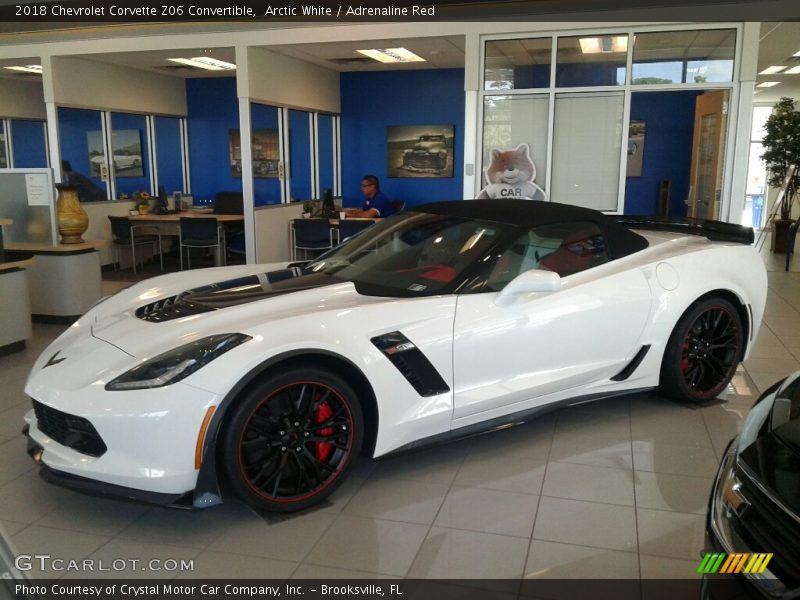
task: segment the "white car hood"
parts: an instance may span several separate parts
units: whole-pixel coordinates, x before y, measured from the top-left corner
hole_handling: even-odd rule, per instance
[[[250,278],[240,285],[224,288],[235,278],[260,272],[251,268],[248,273],[228,272],[224,269],[215,270],[218,274],[211,282],[222,284],[221,288],[214,289],[180,280],[175,282],[165,277],[164,285],[151,287],[145,290],[133,289],[112,298],[114,306],[105,307],[101,304],[91,323],[92,335],[137,358],[148,358],[188,342],[218,333],[247,333],[265,322],[328,311],[339,312],[370,304],[385,302],[390,299],[360,295],[352,282],[336,282],[324,277],[313,279],[309,283],[292,284],[307,279],[299,277],[278,282],[275,287],[265,282],[262,289]],[[185,314],[168,313],[164,320],[154,321],[143,314],[145,307],[159,307],[159,302],[169,298],[182,302],[187,306]]]

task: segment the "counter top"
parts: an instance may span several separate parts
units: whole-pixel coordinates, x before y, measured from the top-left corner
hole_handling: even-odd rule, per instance
[[[13,219],[7,218],[0,218],[0,226],[13,224]]]
[[[32,266],[35,260],[34,258],[9,262],[0,262],[0,275],[5,271],[11,271],[9,270],[28,268]]]
[[[16,242],[6,244],[5,248],[8,250],[20,250],[32,252],[63,253],[68,253],[93,250],[109,246],[108,240],[87,240],[82,243],[76,244],[59,244],[55,246],[44,243]]]

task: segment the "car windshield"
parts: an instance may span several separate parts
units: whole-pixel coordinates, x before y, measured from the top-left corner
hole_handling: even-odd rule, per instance
[[[370,227],[306,267],[307,271],[326,274],[338,279],[355,283],[360,293],[385,296],[423,296],[452,292],[469,266],[482,257],[507,233],[513,230],[512,226],[486,221],[434,214],[408,212],[388,219]]]

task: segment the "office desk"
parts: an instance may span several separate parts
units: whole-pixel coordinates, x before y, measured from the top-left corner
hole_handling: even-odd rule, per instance
[[[223,260],[225,243],[225,234],[224,225],[232,223],[243,223],[244,219],[244,215],[238,215],[216,214],[210,211],[200,210],[192,210],[169,214],[151,214],[130,216],[129,219],[133,225],[153,227],[157,228],[162,235],[179,235],[179,222],[181,218],[215,218],[222,229],[222,248],[215,252],[215,263],[218,267],[223,264]]]

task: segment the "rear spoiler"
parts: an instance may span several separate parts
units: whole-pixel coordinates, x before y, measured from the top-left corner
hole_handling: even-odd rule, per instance
[[[740,225],[718,221],[693,218],[646,216],[640,215],[619,215],[613,218],[620,224],[632,229],[639,229],[677,232],[705,237],[713,241],[721,241],[748,244],[754,244],[754,232],[752,227],[745,227]]]

